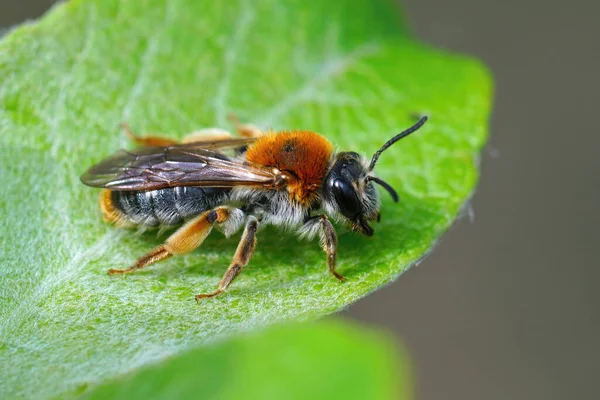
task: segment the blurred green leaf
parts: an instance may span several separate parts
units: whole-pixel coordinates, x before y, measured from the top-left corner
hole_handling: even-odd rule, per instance
[[[305,1],[248,0],[220,1],[170,0],[159,1],[75,0],[56,7],[38,22],[15,29],[0,41],[0,222],[0,381],[0,397],[20,396],[34,398],[59,395],[87,382],[98,382],[207,342],[282,321],[313,319],[338,310],[394,279],[423,256],[454,219],[477,183],[477,156],[485,141],[491,86],[486,70],[473,60],[432,49],[408,38],[394,3],[382,0]],[[317,243],[299,243],[295,237],[269,229],[260,232],[257,255],[226,295],[196,305],[192,295],[213,290],[229,263],[237,242],[213,234],[198,252],[166,261],[131,276],[112,278],[105,275],[109,267],[123,267],[165,239],[153,233],[138,235],[102,224],[97,204],[98,191],[81,185],[78,176],[88,167],[128,143],[117,127],[125,119],[139,132],[163,132],[175,138],[207,125],[232,129],[225,116],[234,111],[242,120],[277,129],[308,129],[323,133],[341,148],[372,154],[385,140],[414,122],[413,113],[427,113],[432,117],[425,128],[383,154],[376,172],[400,191],[400,205],[383,196],[382,220],[371,239],[340,230],[339,271],[349,279],[341,285],[326,271],[325,258]]]
[[[381,399],[412,399],[411,378],[404,355],[397,351],[391,339],[381,333],[366,330],[348,323],[330,322],[307,325],[295,325],[272,328],[260,334],[247,335],[210,347],[199,348],[149,367],[144,368],[91,390],[86,399],[184,399],[191,398],[214,399]]]

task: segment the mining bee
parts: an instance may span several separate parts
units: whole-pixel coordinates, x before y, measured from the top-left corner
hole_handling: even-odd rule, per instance
[[[194,296],[197,300],[215,296],[225,291],[250,260],[255,250],[257,230],[264,225],[276,225],[309,239],[319,235],[330,273],[340,281],[345,280],[336,270],[337,235],[329,217],[348,225],[354,231],[371,237],[374,231],[368,222],[380,219],[380,198],[374,183],[379,185],[390,194],[394,202],[398,202],[398,193],[387,183],[372,173],[381,154],[396,142],[416,131],[427,121],[423,116],[416,124],[387,141],[369,160],[354,152],[335,152],[331,143],[323,136],[314,132],[300,130],[263,133],[256,127],[235,122],[239,136],[235,137],[226,131],[218,129],[206,129],[189,135],[180,143],[161,137],[137,136],[125,125],[125,131],[135,143],[143,145],[131,151],[122,150],[89,169],[81,178],[85,185],[104,188],[99,200],[104,220],[119,226],[160,227],[182,225],[161,245],[141,257],[130,268],[109,270],[108,274],[127,274],[174,255],[187,253],[200,246],[212,229],[217,227],[227,238],[243,227],[243,232],[231,264],[213,292]]]

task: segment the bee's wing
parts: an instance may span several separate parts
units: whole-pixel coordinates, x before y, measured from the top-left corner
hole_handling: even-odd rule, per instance
[[[131,151],[122,150],[89,169],[81,178],[82,182],[88,186],[101,187],[119,191],[134,190],[151,190],[169,187],[184,186],[195,186],[227,188],[237,186],[274,187],[281,177],[275,169],[236,159],[206,148],[203,144],[191,143],[166,147],[141,147]]]

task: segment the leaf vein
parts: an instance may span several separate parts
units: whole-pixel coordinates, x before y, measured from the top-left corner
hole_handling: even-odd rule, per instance
[[[231,81],[237,61],[237,54],[242,43],[255,17],[254,11],[248,1],[244,1],[235,24],[236,27],[226,47],[224,55],[223,77],[218,85],[214,101],[214,106],[216,114],[215,119],[218,126],[224,126],[226,122],[228,105],[228,99],[230,92]]]
[[[172,18],[172,11],[167,2],[164,19],[161,28],[156,30],[154,34],[148,39],[148,44],[141,58],[141,63],[137,73],[131,90],[125,102],[121,116],[121,121],[127,121],[130,119],[132,111],[146,84],[150,69],[152,65],[152,60],[155,56],[159,48],[160,38],[162,37]]]
[[[346,56],[326,62],[321,66],[320,71],[307,81],[299,88],[291,93],[280,102],[265,112],[258,120],[258,126],[270,126],[279,122],[280,118],[284,116],[296,105],[304,101],[309,100],[314,96],[318,96],[317,90],[320,85],[335,77],[343,75],[349,68],[365,58],[375,54],[380,50],[379,46],[374,43],[366,43],[350,51]]]

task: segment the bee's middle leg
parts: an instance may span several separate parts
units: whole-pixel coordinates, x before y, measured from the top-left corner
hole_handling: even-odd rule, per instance
[[[208,211],[189,221],[170,236],[163,244],[141,257],[132,265],[128,268],[124,269],[109,269],[108,275],[124,274],[131,273],[154,263],[175,255],[187,253],[199,247],[211,231],[215,223],[223,223],[228,220],[231,210],[229,207],[219,207],[212,210]]]
[[[254,253],[256,245],[256,232],[258,228],[258,222],[256,218],[252,216],[248,218],[248,219],[241,239],[235,253],[231,264],[220,281],[216,290],[210,293],[196,295],[195,297],[197,301],[206,298],[213,297],[225,291],[242,270],[248,263]]]

